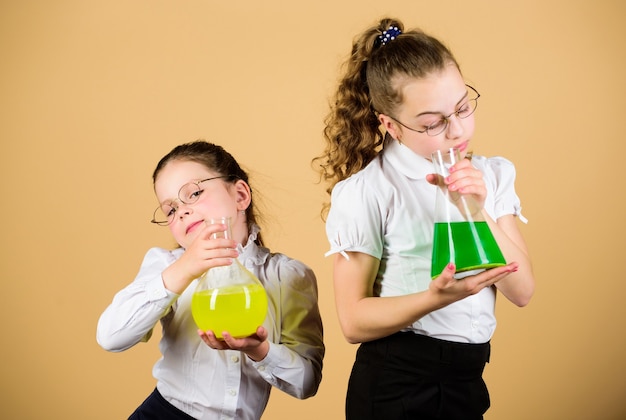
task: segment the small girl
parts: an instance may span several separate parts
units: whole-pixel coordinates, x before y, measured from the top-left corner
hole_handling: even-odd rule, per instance
[[[534,291],[534,281],[527,249],[516,222],[521,206],[514,188],[514,164],[503,158],[469,157],[479,92],[465,82],[454,56],[441,42],[419,30],[404,31],[402,22],[395,19],[383,19],[356,38],[325,127],[326,151],[316,160],[332,198],[325,225],[331,248],[327,255],[334,254],[334,288],[339,321],[347,341],[360,344],[347,389],[346,414],[348,420],[387,419],[482,419],[491,402],[481,375],[490,353],[490,340],[496,327],[495,310],[496,291],[518,306],[527,305]],[[436,187],[431,155],[434,151],[458,147],[464,158],[453,167],[446,183],[449,189],[474,198],[509,264],[458,280],[454,279],[455,267],[451,262],[433,281],[430,276]]]
[[[154,189],[160,204],[151,222],[168,227],[180,247],[173,250],[153,248],[147,252],[135,280],[115,295],[113,301],[100,317],[97,329],[97,341],[107,351],[120,352],[149,339],[156,323],[161,322],[163,334],[160,344],[162,356],[152,370],[157,382],[154,391],[132,415],[129,419],[259,419],[267,405],[272,385],[300,400],[315,395],[320,384],[324,347],[316,278],[309,267],[282,254],[272,253],[263,246],[247,175],[232,156],[221,147],[203,140],[177,146],[161,159],[153,174]],[[250,337],[234,338],[226,332],[219,341],[213,331],[198,331],[191,314],[191,299],[199,276],[211,268],[230,264],[235,257],[262,282],[268,295],[268,312],[264,323]],[[233,239],[213,239],[212,235],[225,229],[225,225],[207,225],[210,218],[231,217]]]

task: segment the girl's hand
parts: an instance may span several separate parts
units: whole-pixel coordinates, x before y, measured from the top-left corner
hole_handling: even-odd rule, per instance
[[[450,168],[450,175],[444,178],[440,175],[434,174],[428,174],[426,178],[428,182],[441,188],[447,186],[451,200],[458,206],[463,213],[466,210],[458,203],[460,196],[468,195],[473,197],[476,208],[469,209],[471,214],[475,214],[479,212],[483,209],[487,193],[482,172],[474,167],[471,163],[469,159],[463,159]]]
[[[438,277],[431,281],[429,285],[429,291],[434,294],[442,307],[446,306],[462,299],[468,296],[476,294],[485,288],[493,285],[518,269],[518,264],[514,262],[501,267],[497,267],[487,270],[475,275],[462,278],[458,280],[454,278],[455,268],[454,264],[450,263]]]
[[[213,331],[206,331],[198,330],[199,337],[211,348],[219,350],[238,350],[243,352],[254,361],[259,361],[266,357],[269,350],[269,343],[267,342],[268,334],[267,330],[263,327],[259,325],[255,334],[242,338],[234,338],[227,332],[222,332],[223,340],[217,339]]]
[[[474,167],[471,163],[469,159],[463,159],[450,168],[450,174],[444,181],[448,187],[448,190],[452,192],[456,192],[462,195],[469,195],[473,196],[474,200],[481,209],[483,208],[487,193],[486,187],[483,178],[482,172]]]
[[[200,231],[189,247],[177,261],[183,261],[189,273],[193,280],[198,277],[209,269],[214,267],[228,265],[232,264],[232,258],[236,258],[238,254],[236,250],[236,243],[233,239],[217,238],[212,237],[217,233],[223,232],[227,227],[222,224],[210,224],[204,226]]]
[[[190,283],[211,268],[219,266],[223,266],[232,264],[232,259],[237,258],[238,254],[235,241],[231,239],[219,238],[213,238],[213,235],[219,232],[223,232],[227,227],[222,224],[215,224],[211,225],[205,225],[199,232],[191,244],[185,251],[178,260],[173,263],[163,271],[162,276],[163,281],[166,288],[174,293],[181,294]]]

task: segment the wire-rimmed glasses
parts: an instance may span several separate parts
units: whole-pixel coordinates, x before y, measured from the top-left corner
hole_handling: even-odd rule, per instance
[[[477,101],[480,95],[476,89],[469,85],[465,85],[476,94],[476,97],[469,99],[462,103],[456,111],[447,116],[441,115],[440,119],[434,123],[427,126],[422,131],[408,126],[397,119],[393,117],[390,117],[400,125],[412,131],[419,133],[425,133],[430,136],[435,136],[440,134],[446,130],[448,126],[450,118],[454,115],[461,119],[466,118],[473,114],[477,107]]]
[[[197,202],[204,191],[201,187],[200,184],[211,180],[225,178],[233,178],[233,175],[227,175],[223,176],[212,177],[196,181],[192,181],[185,184],[178,190],[178,201],[183,204],[189,205]],[[166,226],[172,223],[176,215],[179,206],[174,202],[177,200],[171,200],[163,203],[155,209],[151,222],[152,223],[162,226]]]

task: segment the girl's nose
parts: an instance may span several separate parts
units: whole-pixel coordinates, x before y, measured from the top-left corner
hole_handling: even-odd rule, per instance
[[[461,119],[456,115],[451,115],[448,120],[448,125],[446,128],[446,138],[452,140],[456,139],[463,135],[464,129]]]
[[[185,216],[192,214],[192,208],[191,206],[187,204],[181,203],[178,208],[176,213],[181,221]]]

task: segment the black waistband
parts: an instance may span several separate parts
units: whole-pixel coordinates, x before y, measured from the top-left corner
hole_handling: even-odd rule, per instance
[[[450,366],[473,366],[480,367],[489,361],[490,353],[490,342],[480,344],[452,342],[409,332],[400,332],[387,337],[362,344],[358,352],[368,354],[368,359],[375,355],[382,358],[394,357],[400,362],[409,364],[416,362],[427,360]]]

